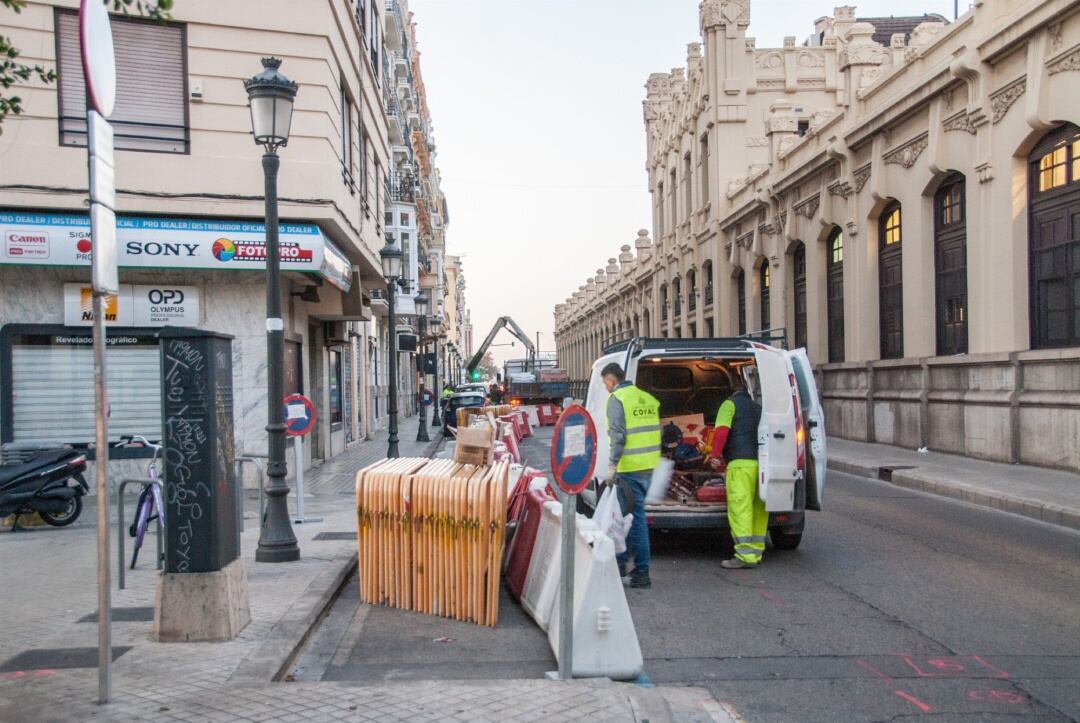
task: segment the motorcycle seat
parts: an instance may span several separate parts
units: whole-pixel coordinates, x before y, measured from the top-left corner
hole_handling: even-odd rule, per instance
[[[0,488],[16,479],[35,470],[60,463],[67,459],[73,458],[79,455],[79,451],[72,449],[59,449],[45,451],[24,463],[20,464],[0,466]]]

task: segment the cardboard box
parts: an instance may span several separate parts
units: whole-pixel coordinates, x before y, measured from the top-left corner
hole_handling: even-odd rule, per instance
[[[683,432],[683,442],[696,445],[705,438],[706,430],[705,420],[703,414],[697,414],[661,418],[661,427],[673,422]]]
[[[453,459],[456,463],[483,466],[490,465],[493,460],[493,454],[492,429],[486,422],[479,425],[465,428],[459,428],[454,453]]]

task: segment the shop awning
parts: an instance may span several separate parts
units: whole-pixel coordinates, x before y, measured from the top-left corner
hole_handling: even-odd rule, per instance
[[[242,270],[265,270],[265,225],[258,222],[117,216],[118,265],[123,268]],[[43,266],[89,266],[92,252],[88,216],[78,215],[0,212],[0,264]],[[279,229],[281,271],[315,273],[346,294],[351,288],[353,275],[350,261],[316,225],[281,223]]]

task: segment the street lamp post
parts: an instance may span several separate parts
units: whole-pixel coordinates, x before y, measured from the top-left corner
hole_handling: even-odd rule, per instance
[[[268,415],[268,457],[266,494],[268,498],[265,515],[262,520],[256,558],[259,562],[282,562],[299,560],[300,552],[289,518],[287,499],[289,488],[286,482],[283,367],[284,369],[283,321],[281,314],[277,176],[280,162],[276,149],[287,146],[294,102],[298,86],[279,72],[280,58],[262,58],[263,72],[244,82],[248,96],[253,133],[256,143],[263,146],[265,150],[262,160],[265,184],[265,216],[266,236],[265,247],[267,286],[266,300]]]
[[[420,344],[419,349],[419,397],[418,428],[416,442],[430,442],[427,426],[426,407],[423,398],[423,394],[426,377],[426,340],[425,336],[426,328],[428,297],[421,291],[414,297],[418,326],[418,331]]]
[[[440,425],[440,419],[442,415],[441,405],[442,394],[439,381],[439,369],[440,365],[439,348],[439,332],[440,320],[438,316],[432,315],[430,323],[433,340],[433,349],[432,356],[434,360],[434,371],[433,386],[434,402],[432,426],[438,428]]]
[[[389,430],[387,458],[399,458],[397,422],[398,407],[397,390],[397,341],[395,304],[397,288],[401,280],[402,258],[402,251],[394,242],[392,237],[388,237],[385,245],[380,251],[380,258],[384,277],[387,283],[389,351],[388,367],[389,375],[389,395],[388,404]]]

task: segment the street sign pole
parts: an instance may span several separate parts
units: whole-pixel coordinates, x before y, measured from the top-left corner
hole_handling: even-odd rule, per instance
[[[111,605],[108,518],[109,503],[108,474],[108,407],[106,383],[105,297],[119,292],[116,243],[113,131],[107,120],[114,108],[116,92],[115,56],[109,14],[100,0],[81,0],[79,16],[80,48],[87,100],[88,159],[92,261],[94,387],[95,391],[95,445],[97,512],[98,588],[98,639],[99,704],[107,703],[111,695]]]
[[[565,410],[555,425],[551,449],[551,469],[562,501],[561,532],[558,672],[548,673],[548,677],[569,681],[573,676],[574,585],[576,528],[576,497],[585,487],[592,476],[596,460],[597,442],[595,425],[587,411],[581,405],[571,405]]]
[[[304,475],[302,438],[311,432],[315,425],[315,408],[311,400],[301,394],[293,394],[285,398],[285,415],[286,435],[293,438],[295,478],[295,486],[297,493],[297,514],[293,521],[298,524],[307,523],[314,523],[323,521],[323,517],[305,517],[304,510]]]

